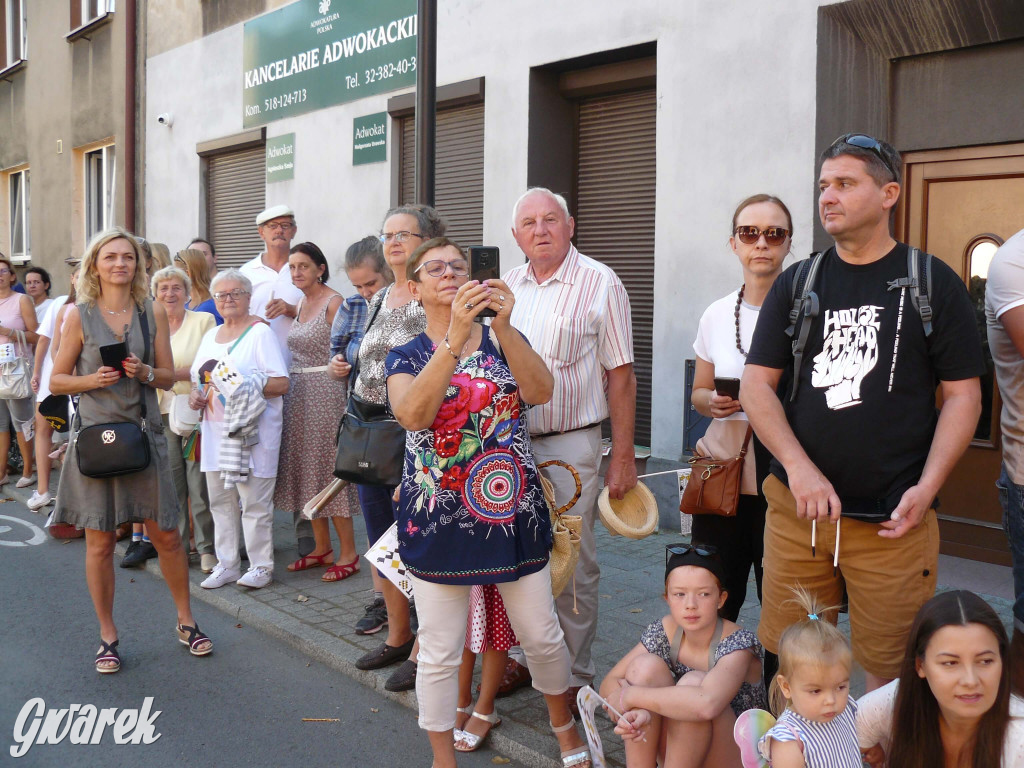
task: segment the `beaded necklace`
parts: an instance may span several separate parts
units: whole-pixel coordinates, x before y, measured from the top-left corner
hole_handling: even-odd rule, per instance
[[[741,307],[745,289],[745,284],[743,284],[738,293],[734,312],[736,339],[736,347],[745,359],[748,353],[743,349],[741,341],[740,318]]]

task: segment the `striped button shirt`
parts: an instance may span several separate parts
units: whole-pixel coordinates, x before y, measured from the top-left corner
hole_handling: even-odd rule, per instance
[[[798,740],[801,744],[806,768],[861,768],[862,763],[856,728],[857,701],[850,697],[846,708],[830,722],[822,723],[806,719],[787,707],[775,724],[761,739],[758,746],[761,756],[770,761],[770,743],[773,739],[780,742]]]
[[[512,325],[523,333],[554,375],[554,394],[549,403],[530,409],[529,424],[532,435],[568,431],[602,421],[609,416],[605,371],[633,362],[633,351],[630,304],[625,288],[611,268],[580,253],[570,244],[569,252],[553,276],[538,284],[530,263],[511,269],[503,278],[516,297],[511,318]]]

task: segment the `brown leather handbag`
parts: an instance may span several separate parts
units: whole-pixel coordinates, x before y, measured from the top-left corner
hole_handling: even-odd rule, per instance
[[[689,514],[711,514],[723,516],[735,516],[741,489],[744,462],[752,432],[752,428],[748,426],[740,453],[732,458],[718,459],[712,456],[695,455],[688,460],[691,467],[691,473],[680,504],[680,511]]]

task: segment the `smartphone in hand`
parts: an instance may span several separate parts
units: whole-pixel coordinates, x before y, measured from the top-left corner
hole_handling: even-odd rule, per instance
[[[490,246],[470,246],[470,279],[482,282],[491,279],[499,279],[499,248]],[[495,317],[497,312],[487,307],[476,317]]]
[[[112,344],[103,345],[99,347],[101,358],[103,365],[113,368],[124,374],[124,361],[129,355],[128,347],[126,342],[117,342]]]
[[[729,377],[714,377],[715,392],[719,395],[725,395],[738,401],[740,388],[740,379]]]

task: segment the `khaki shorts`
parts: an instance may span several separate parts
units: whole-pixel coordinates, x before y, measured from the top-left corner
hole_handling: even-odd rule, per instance
[[[838,575],[832,576],[837,526],[831,522],[817,523],[816,558],[811,555],[811,521],[796,518],[795,499],[787,487],[776,477],[770,474],[762,486],[768,503],[765,531],[763,597],[758,635],[765,649],[777,654],[779,640],[786,627],[806,617],[797,605],[789,601],[793,596],[788,587],[798,584],[806,588],[824,607],[841,603],[845,584],[848,596],[853,656],[866,671],[880,677],[898,677],[911,624],[921,606],[933,596],[936,587],[939,543],[938,526],[934,510],[927,512],[922,523],[897,540],[878,537],[879,525],[845,518],[841,522]]]

